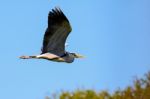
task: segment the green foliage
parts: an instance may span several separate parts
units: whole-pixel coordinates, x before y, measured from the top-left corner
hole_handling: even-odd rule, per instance
[[[150,99],[150,72],[148,72],[145,76],[144,78],[140,79],[136,78],[133,84],[133,86],[127,86],[124,90],[120,90],[120,89],[115,91],[113,94],[111,94],[107,91],[95,92],[97,91],[91,90],[77,90],[73,92],[62,92],[59,97],[59,99]],[[49,97],[49,99],[50,99],[57,99],[53,97],[51,98]]]

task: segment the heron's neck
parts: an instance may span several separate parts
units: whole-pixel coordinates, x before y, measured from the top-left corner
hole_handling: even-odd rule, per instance
[[[68,52],[65,52],[64,54],[59,57],[63,57],[67,56]]]

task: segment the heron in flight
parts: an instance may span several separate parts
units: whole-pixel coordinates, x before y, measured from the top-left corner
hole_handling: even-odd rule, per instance
[[[40,59],[45,59],[58,62],[62,62],[71,63],[73,62],[75,58],[83,58],[83,56],[79,55],[79,54],[67,52],[65,49],[65,43],[68,36],[72,30],[71,26],[69,22],[69,21],[60,8],[56,7],[49,12],[48,19],[48,27],[45,32],[43,42],[42,53],[40,55],[30,56],[22,56],[19,58],[24,59],[33,59],[31,58]]]

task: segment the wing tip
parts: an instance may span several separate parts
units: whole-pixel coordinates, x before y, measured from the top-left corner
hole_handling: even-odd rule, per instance
[[[57,6],[53,8],[49,13],[49,18],[56,18],[56,19],[60,18],[65,20],[69,22],[69,21],[63,12],[60,8],[61,7]]]

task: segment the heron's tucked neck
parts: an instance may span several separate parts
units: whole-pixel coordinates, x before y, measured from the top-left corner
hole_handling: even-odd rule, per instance
[[[65,52],[64,54],[59,57],[63,57],[67,56],[68,52]]]

